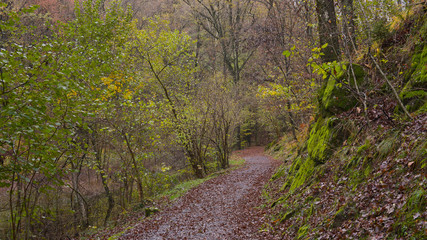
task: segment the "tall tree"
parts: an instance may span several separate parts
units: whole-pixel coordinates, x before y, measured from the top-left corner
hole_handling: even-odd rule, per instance
[[[321,45],[327,44],[327,46],[323,51],[322,62],[331,62],[339,59],[340,54],[339,39],[339,33],[336,21],[336,17],[334,4],[334,0],[316,0],[316,8],[318,19],[318,26],[319,40]]]
[[[353,0],[341,0],[341,6],[343,17],[343,33],[345,38],[344,41],[344,48],[346,48],[346,52],[348,51],[351,55],[357,47],[355,39],[355,30],[354,13]]]

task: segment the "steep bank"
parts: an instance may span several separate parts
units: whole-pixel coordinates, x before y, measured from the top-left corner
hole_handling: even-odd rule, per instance
[[[305,138],[297,142],[285,137],[282,141],[270,147],[270,153],[279,156],[284,162],[272,178],[268,188],[268,202],[274,213],[266,224],[265,230],[281,236],[285,239],[424,239],[427,234],[426,188],[427,126],[426,101],[427,67],[427,23],[425,7],[420,7],[414,14],[402,21],[377,43],[375,57],[381,59],[378,68],[369,55],[371,49],[361,56],[356,64],[345,64],[342,70],[331,75],[320,90],[318,97],[318,112]],[[397,89],[400,98],[411,115],[412,120],[405,116],[381,71],[389,73],[387,77]],[[352,94],[356,82],[361,92],[366,93],[364,100]],[[397,71],[405,77],[394,77],[392,73]],[[362,107],[365,100],[367,108]]]

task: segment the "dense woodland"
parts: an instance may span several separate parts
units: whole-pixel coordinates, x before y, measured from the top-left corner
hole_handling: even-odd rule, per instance
[[[263,230],[292,239],[320,238],[327,239],[369,238],[382,231],[391,239],[422,239],[426,234],[426,125],[427,35],[426,2],[417,0],[173,0],[80,0],[0,0],[0,239],[57,239],[77,237],[101,227],[113,226],[133,212],[142,210],[161,194],[184,181],[203,178],[219,170],[229,168],[231,151],[254,145],[263,145],[283,163],[267,187],[265,198],[272,213]],[[358,206],[376,186],[387,196],[375,205]],[[368,221],[383,216],[386,211],[388,219]],[[386,192],[388,184],[398,190]],[[363,216],[366,222],[354,223]],[[351,233],[337,229],[353,229]],[[319,197],[330,192],[330,197]]]

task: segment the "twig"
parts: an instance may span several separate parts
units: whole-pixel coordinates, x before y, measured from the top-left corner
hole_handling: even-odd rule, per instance
[[[382,70],[380,66],[379,66],[377,62],[368,50],[368,53],[370,57],[381,74],[386,81],[389,86],[392,90],[394,95],[400,106],[403,110],[406,115],[412,120],[413,120],[412,116],[411,116],[402,102],[397,92],[391,83],[386,75]]]

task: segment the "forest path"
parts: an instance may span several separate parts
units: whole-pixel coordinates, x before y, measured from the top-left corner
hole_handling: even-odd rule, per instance
[[[246,161],[245,165],[227,174],[221,175],[206,182],[192,189],[166,209],[137,225],[123,234],[119,239],[209,239],[260,239],[264,238],[259,230],[263,222],[264,211],[256,207],[262,204],[261,194],[263,186],[269,179],[274,170],[280,163],[264,155],[262,146],[239,151],[240,156],[244,157]]]

